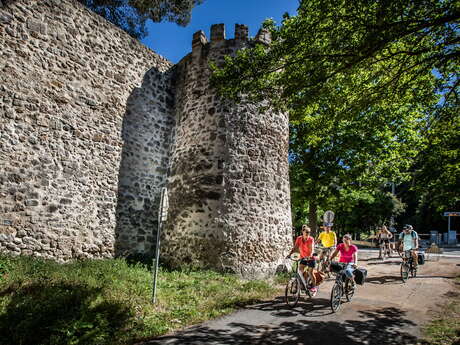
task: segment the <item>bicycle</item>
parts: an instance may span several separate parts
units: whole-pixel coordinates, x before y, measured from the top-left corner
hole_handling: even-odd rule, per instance
[[[301,290],[306,294],[308,298],[312,298],[315,295],[308,289],[311,285],[311,279],[308,274],[306,280],[303,275],[299,270],[299,262],[301,258],[296,259],[291,257],[288,258],[293,261],[294,261],[294,265],[292,267],[292,271],[291,276],[288,281],[285,288],[285,302],[290,308],[294,308],[297,304],[300,298]]]
[[[318,270],[326,274],[327,279],[331,277],[330,266],[331,262],[330,257],[332,253],[335,249],[335,247],[328,247],[328,248],[318,245],[315,247],[315,251],[318,251],[318,255],[320,255],[320,259],[318,265]]]
[[[332,312],[337,312],[341,305],[343,296],[345,296],[347,301],[350,302],[355,293],[356,288],[356,284],[353,279],[346,276],[345,272],[345,268],[348,264],[340,263],[331,263],[331,271],[336,275],[336,279],[331,291],[331,295],[330,304]]]
[[[401,265],[400,266],[400,270],[401,278],[404,283],[409,279],[409,275],[414,278],[417,274],[417,266],[414,265],[414,261],[412,255],[413,250],[412,249],[410,250],[402,251],[398,250],[398,253],[402,259]]]
[[[384,260],[391,257],[391,250],[389,240],[388,242],[384,241],[380,241],[379,246],[379,253],[382,255],[379,255],[379,259],[380,257],[383,261]]]

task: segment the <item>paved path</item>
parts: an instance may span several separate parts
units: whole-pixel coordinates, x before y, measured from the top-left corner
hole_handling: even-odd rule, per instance
[[[434,310],[450,296],[457,294],[452,277],[460,275],[460,258],[443,258],[438,262],[429,262],[420,268],[418,277],[410,280],[404,285],[399,278],[399,259],[395,258],[385,262],[372,259],[364,259],[360,262],[368,269],[369,274],[366,284],[359,288],[352,302],[343,304],[338,313],[332,313],[329,306],[329,295],[333,281],[326,281],[315,298],[308,302],[304,297],[295,309],[288,309],[280,296],[274,300],[245,308],[230,315],[159,338],[144,344],[182,344],[195,345],[199,344],[228,345],[258,344],[295,345],[307,344],[328,345],[353,345],[358,344],[383,345],[416,344],[421,335],[420,326],[432,318],[430,312]],[[375,256],[376,251],[362,251],[362,257]]]

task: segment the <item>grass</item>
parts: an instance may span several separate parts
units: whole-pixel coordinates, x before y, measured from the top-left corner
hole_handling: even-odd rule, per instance
[[[457,291],[450,294],[451,298],[446,303],[442,309],[430,323],[424,327],[424,333],[426,340],[426,344],[433,345],[456,345],[460,344],[460,276],[456,280]]]
[[[89,345],[120,344],[130,344],[155,337],[176,329],[228,313],[241,306],[274,296],[277,289],[265,281],[244,281],[231,274],[221,274],[211,271],[168,271],[161,268],[159,275],[156,304],[152,305],[152,273],[144,264],[131,264],[122,259],[77,261],[65,264],[29,257],[12,257],[0,255],[0,345],[81,344]]]

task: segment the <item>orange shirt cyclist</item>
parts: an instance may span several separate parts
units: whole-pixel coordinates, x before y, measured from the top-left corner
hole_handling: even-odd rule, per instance
[[[311,292],[316,293],[317,289],[316,284],[316,279],[313,273],[313,269],[315,268],[315,259],[313,258],[313,254],[315,242],[313,237],[310,236],[311,230],[308,226],[304,225],[302,227],[302,235],[297,237],[295,241],[294,246],[287,257],[289,257],[293,252],[299,250],[301,258],[299,265],[299,269],[306,279],[306,274],[309,275],[312,283],[312,287],[310,289]],[[307,266],[307,272],[304,271]]]

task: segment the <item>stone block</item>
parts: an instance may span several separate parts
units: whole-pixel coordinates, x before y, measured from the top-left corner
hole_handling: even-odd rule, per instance
[[[30,31],[35,32],[40,32],[42,24],[42,23],[36,21],[31,19],[28,19],[27,22],[27,27]]]
[[[211,27],[211,42],[217,42],[225,40],[225,24],[213,24]]]
[[[25,200],[25,205],[28,206],[37,206],[39,205],[39,201],[34,199],[27,199],[29,200]]]

